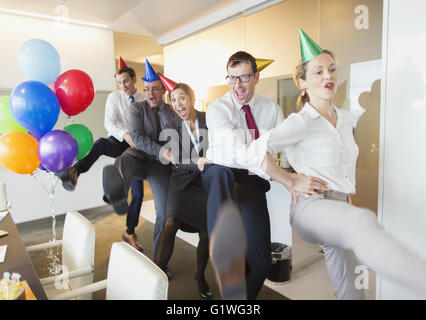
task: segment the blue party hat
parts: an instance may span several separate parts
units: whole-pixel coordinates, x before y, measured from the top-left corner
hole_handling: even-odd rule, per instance
[[[145,59],[146,63],[145,64],[145,77],[142,78],[143,81],[149,82],[153,82],[161,79],[159,77],[157,74],[151,66],[147,59]]]

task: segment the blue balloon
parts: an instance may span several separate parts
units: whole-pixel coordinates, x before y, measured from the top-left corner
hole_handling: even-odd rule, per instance
[[[53,91],[43,83],[35,81],[26,81],[14,88],[11,94],[9,103],[11,112],[16,121],[23,127],[34,134],[40,136],[42,136],[54,127],[58,119],[60,111],[60,106],[57,98]]]
[[[44,40],[38,39],[31,39],[24,42],[19,49],[17,58],[19,67],[27,79],[41,82],[48,85],[55,81],[61,71],[59,54],[51,44]]]

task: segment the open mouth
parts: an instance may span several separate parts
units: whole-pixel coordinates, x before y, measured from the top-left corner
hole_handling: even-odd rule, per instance
[[[187,110],[184,108],[178,108],[176,109],[178,113],[181,118],[186,118],[187,114]]]
[[[335,85],[333,82],[330,82],[326,84],[325,87],[325,88],[330,90],[334,89]]]
[[[238,99],[243,100],[245,97],[245,90],[241,89],[236,89],[238,90],[235,90],[236,95]]]

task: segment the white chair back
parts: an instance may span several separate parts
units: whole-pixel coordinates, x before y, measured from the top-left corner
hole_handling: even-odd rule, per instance
[[[167,276],[156,264],[143,254],[124,242],[117,242],[112,245],[108,269],[107,281],[106,300],[167,300],[168,288],[168,280]]]
[[[68,272],[89,266],[94,269],[95,237],[95,229],[88,219],[86,218],[77,211],[67,212],[64,225],[62,243],[62,265],[68,269]],[[93,273],[69,280],[69,284],[72,289],[84,286],[93,282]],[[79,298],[83,299],[91,299],[93,295],[89,294]]]
[[[86,218],[78,212],[73,211],[67,213],[65,220],[63,232],[62,255],[62,263],[68,267],[69,271],[87,266],[87,265],[94,266],[95,238],[95,229],[88,219]]]

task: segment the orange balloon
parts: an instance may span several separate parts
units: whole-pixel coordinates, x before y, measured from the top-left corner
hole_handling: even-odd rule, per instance
[[[36,139],[27,133],[15,131],[11,131],[0,136],[0,165],[9,170],[21,174],[29,174],[36,170],[40,163],[38,155],[38,143]]]

